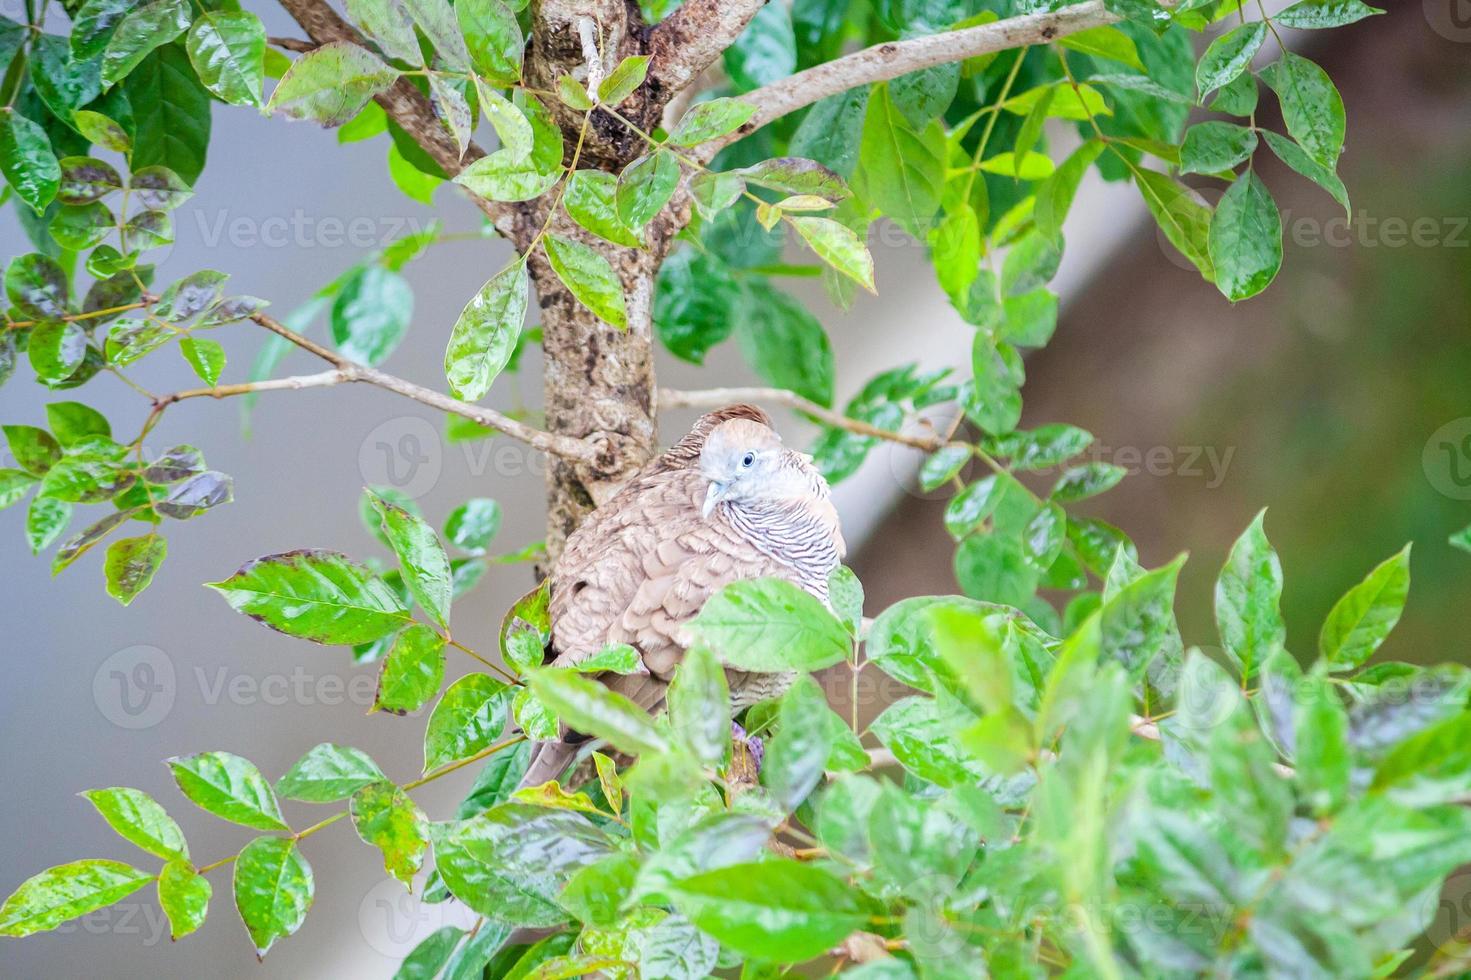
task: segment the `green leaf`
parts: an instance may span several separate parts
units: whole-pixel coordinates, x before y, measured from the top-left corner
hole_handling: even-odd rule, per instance
[[[604,738],[620,750],[635,754],[657,754],[667,749],[667,741],[647,713],[627,698],[610,690],[601,684],[570,671],[555,669],[544,669],[528,673],[527,680],[533,693],[568,725],[578,731]]]
[[[741,307],[743,315],[736,323],[737,338],[744,359],[770,384],[793,391],[821,405],[832,405],[835,369],[833,351],[821,323],[793,297],[759,279],[750,279],[741,284],[744,301]]]
[[[233,889],[236,907],[259,956],[264,956],[277,939],[294,934],[302,923],[314,897],[314,882],[311,868],[294,839],[264,836],[254,839],[241,851],[235,863],[233,878]]]
[[[1218,289],[1233,302],[1258,294],[1269,285],[1280,269],[1283,254],[1281,217],[1268,189],[1252,170],[1237,179],[1218,204],[1209,228],[1209,249]]]
[[[41,319],[58,318],[66,314],[69,289],[67,275],[56,261],[38,253],[31,253],[13,258],[6,267],[4,279],[6,295],[15,306],[28,315]]]
[[[401,0],[403,7],[407,9],[418,28],[429,41],[437,55],[454,71],[467,71],[470,67],[469,54],[453,10],[448,0]]]
[[[620,907],[628,897],[639,869],[639,857],[632,854],[616,853],[584,868],[574,874],[559,899],[560,903],[579,920],[587,924],[606,928],[615,926],[621,916]],[[549,787],[558,785],[554,781]]]
[[[669,201],[678,185],[680,174],[679,164],[671,152],[660,150],[640,158],[627,166],[619,177],[615,197],[618,215],[627,227],[636,231],[642,228],[658,214]]]
[[[1043,235],[1055,238],[1061,234],[1063,222],[1070,210],[1082,178],[1087,170],[1103,151],[1105,144],[1098,140],[1089,140],[1080,146],[1037,187],[1034,221],[1037,228]]]
[[[624,58],[607,77],[602,80],[598,92],[599,101],[611,106],[617,106],[636,90],[645,80],[651,58],[646,55],[635,55]]]
[[[586,112],[594,108],[594,102],[583,83],[568,74],[562,74],[557,78],[556,91],[559,98],[567,107],[579,112]]]
[[[136,169],[128,179],[128,188],[144,206],[157,210],[173,210],[194,196],[194,192],[181,176],[165,166],[155,165]],[[166,291],[182,303],[182,296],[193,294],[196,303],[200,293],[218,300],[216,288],[229,278],[224,273],[205,269],[181,279]],[[170,319],[182,319],[180,315]]]
[[[33,555],[37,555],[55,541],[70,522],[73,510],[72,506],[69,502],[38,496],[32,499],[28,509],[26,530],[28,542]],[[6,491],[0,488],[0,505],[4,504]]]
[[[296,762],[276,784],[276,792],[289,799],[318,803],[335,802],[347,798],[362,787],[386,779],[381,770],[367,754],[355,748],[329,743],[321,743],[311,749]]]
[[[454,545],[464,552],[474,555],[484,555],[498,532],[501,524],[501,507],[496,501],[488,498],[472,498],[452,511],[445,526],[445,534]]]
[[[733,98],[717,98],[692,105],[680,119],[668,139],[676,146],[692,147],[729,134],[743,126],[757,112],[757,106],[749,102]]]
[[[166,864],[159,876],[157,886],[160,906],[169,919],[171,939],[176,940],[193,933],[204,923],[213,888],[208,881],[184,860],[173,860]]]
[[[1298,29],[1320,29],[1344,26],[1377,14],[1383,14],[1383,10],[1369,6],[1360,0],[1301,0],[1276,14],[1273,19],[1278,25]]]
[[[679,742],[690,750],[699,761],[713,766],[725,759],[731,736],[729,721],[731,715],[728,682],[723,668],[707,648],[696,645],[688,651],[678,668],[667,695],[669,723]]]
[[[440,974],[464,935],[464,930],[456,926],[446,925],[431,933],[419,942],[404,959],[394,975],[394,980],[432,980]]]
[[[1284,646],[1286,639],[1285,626],[1280,609],[1282,574],[1279,558],[1267,539],[1263,527],[1265,512],[1261,510],[1233,546],[1215,585],[1215,618],[1223,647],[1245,681],[1249,681],[1274,650]]]
[[[638,651],[628,644],[618,643],[608,645],[601,650],[573,664],[568,664],[568,669],[585,674],[597,674],[607,672],[625,675],[638,671],[642,663]],[[533,646],[539,655],[542,650],[539,639],[534,633],[522,632],[512,636],[512,642],[525,637],[534,641]]]
[[[16,469],[0,469],[0,510],[11,506],[23,498],[24,496],[36,482],[34,477],[24,471]]]
[[[815,161],[791,157],[785,157],[766,160],[731,172],[751,184],[794,196],[815,195],[837,203],[851,196],[853,192],[839,175]]]
[[[957,477],[961,470],[973,458],[973,450],[969,445],[953,444],[937,450],[925,459],[920,468],[919,476],[921,488],[927,492],[932,491]]]
[[[73,503],[97,503],[110,499],[134,484],[136,478],[133,473],[122,468],[114,459],[85,454],[65,457],[48,471],[38,492],[42,495]]]
[[[859,152],[860,166],[858,180],[866,199],[917,238],[924,238],[939,204],[944,180],[946,154],[944,135],[937,123],[932,123],[919,132],[914,131],[895,106],[887,85],[876,86],[869,100]]]
[[[424,813],[402,789],[388,782],[378,782],[361,788],[352,795],[349,808],[354,827],[363,841],[379,848],[383,853],[385,870],[410,888],[414,877],[421,867],[425,850],[428,846],[428,821]]]
[[[255,14],[247,12],[210,11],[201,14],[190,29],[186,41],[186,48],[197,75],[206,88],[228,104],[260,106],[264,74],[266,37],[263,25]]]
[[[1265,69],[1260,76],[1277,93],[1287,131],[1316,163],[1331,170],[1335,169],[1343,146],[1345,130],[1345,113],[1342,98],[1326,72],[1313,62],[1289,51],[1284,51],[1282,58]]]
[[[849,227],[835,220],[821,217],[789,216],[788,220],[812,250],[830,266],[871,291],[875,291],[873,261],[865,242]]]
[[[1320,633],[1318,649],[1332,671],[1358,668],[1368,659],[1398,622],[1407,598],[1410,580],[1409,565],[1410,550],[1408,546],[1378,566],[1360,583],[1348,591],[1331,609]]]
[[[43,476],[62,455],[60,445],[47,430],[25,425],[4,425],[3,430],[10,452],[21,468],[37,476]]]
[[[857,636],[861,631],[865,596],[862,584],[852,570],[846,566],[840,565],[829,572],[828,583],[829,605],[842,621],[851,634]]]
[[[103,82],[109,87],[127,76],[154,50],[176,39],[189,28],[193,16],[187,0],[153,0],[132,10],[117,25],[104,49],[101,72]]]
[[[395,0],[347,0],[345,5],[349,16],[389,57],[418,65],[423,57],[415,36],[413,22],[408,10],[404,4]]]
[[[115,229],[115,218],[106,206],[98,201],[88,205],[61,207],[48,228],[51,238],[64,248],[74,251],[84,251],[99,242]]]
[[[33,39],[30,50],[29,76],[37,94],[46,106],[59,120],[70,120],[74,111],[96,99],[102,88],[99,59],[72,59],[69,41],[65,36],[43,34]]]
[[[1153,217],[1172,245],[1197,267],[1208,281],[1214,281],[1215,273],[1208,243],[1209,232],[1212,222],[1212,212],[1194,192],[1163,174],[1144,168],[1136,167],[1131,169],[1136,182]]]
[[[398,71],[364,48],[344,41],[334,41],[320,46],[298,58],[277,85],[266,107],[266,111],[301,120],[309,119],[327,126],[341,125],[351,119],[368,101],[388,88],[399,76]]]
[[[1126,468],[1113,464],[1098,462],[1090,462],[1067,470],[1059,478],[1049,495],[1052,499],[1060,501],[1074,501],[1088,498],[1104,492],[1121,482],[1128,472]]]
[[[809,676],[799,676],[780,701],[778,733],[769,745],[760,773],[762,783],[770,790],[778,804],[788,811],[795,809],[820,784],[833,744],[827,721],[832,715],[821,687]]]
[[[957,707],[943,707],[931,697],[905,697],[890,705],[869,725],[870,729],[895,756],[902,765],[919,777],[942,786],[952,786],[973,781],[987,774],[956,742],[952,734],[959,725],[973,721],[975,716]]]
[[[558,924],[568,917],[556,900],[570,875],[612,852],[608,838],[582,814],[512,802],[499,805],[474,818],[459,823],[434,825],[431,829],[437,869],[452,894],[478,913],[500,923],[538,927]]]
[[[111,437],[111,427],[104,415],[80,403],[70,401],[51,403],[46,406],[47,424],[57,440],[63,447],[72,448],[85,440],[98,436]]]
[[[132,151],[132,141],[125,130],[116,122],[102,113],[89,110],[78,110],[71,116],[79,132],[91,142],[103,147],[126,155]]]
[[[1258,89],[1256,77],[1249,72],[1244,72],[1234,80],[1221,88],[1210,105],[1211,110],[1246,118],[1254,113],[1258,103]]]
[[[687,628],[693,640],[708,645],[727,666],[754,672],[815,671],[846,659],[852,644],[845,627],[818,599],[786,580],[766,578],[733,582],[711,597]]]
[[[704,932],[741,955],[773,962],[797,962],[819,956],[863,924],[867,918],[862,900],[846,882],[823,869],[783,858],[756,863],[732,865],[686,878],[672,885],[670,891],[676,907]]]
[[[179,826],[153,798],[142,791],[125,787],[113,787],[87,791],[82,794],[98,811],[111,828],[123,838],[151,854],[170,860],[178,859],[187,860],[189,856],[187,844]]]
[[[126,607],[150,584],[167,553],[166,538],[154,533],[148,535],[114,541],[107,550],[104,567],[108,593]]]
[[[1303,149],[1289,139],[1271,131],[1262,130],[1269,147],[1280,160],[1292,169],[1325,189],[1345,210],[1346,216],[1351,217],[1350,201],[1346,187],[1334,171],[1313,160]]]
[[[416,711],[438,692],[444,677],[444,638],[425,625],[416,623],[409,626],[395,638],[381,669],[374,704],[375,708],[399,714]]]
[[[1370,791],[1385,794],[1402,805],[1422,808],[1463,798],[1471,787],[1471,714],[1463,711],[1400,743],[1376,767]]]
[[[176,45],[166,45],[153,53],[132,71],[122,89],[133,111],[134,126],[133,133],[134,145],[131,160],[135,175],[139,170],[158,165],[165,166],[192,185],[204,167],[211,127],[209,92],[198,82],[185,50]]]
[[[768,5],[759,9],[746,28],[723,53],[724,68],[738,91],[749,91],[789,75],[797,68],[796,42],[791,14],[784,5]]]
[[[334,552],[307,550],[263,557],[248,563],[227,580],[206,584],[220,593],[233,608],[278,631],[319,643],[352,645],[372,641],[405,625],[410,615],[398,597],[367,569]]]
[[[497,0],[457,0],[454,7],[472,64],[477,74],[495,83],[506,84],[519,81],[525,41],[515,15],[507,5]]]
[[[637,234],[626,225],[618,214],[616,200],[617,177],[609,173],[595,170],[581,169],[570,176],[563,199],[563,205],[568,215],[583,228],[614,244],[632,248],[642,247],[642,242]]]
[[[413,318],[413,292],[403,275],[375,264],[359,268],[343,282],[332,303],[330,321],[333,339],[344,356],[376,366],[388,358],[403,339]]]
[[[60,167],[44,128],[8,107],[0,111],[0,171],[15,194],[39,216],[57,195],[61,177]]]
[[[1028,151],[1019,157],[1011,151],[1005,151],[983,161],[977,166],[984,171],[1028,181],[1038,181],[1049,177],[1055,169],[1051,159],[1044,154]]]
[[[101,54],[117,25],[138,4],[133,0],[89,0],[74,8],[70,45],[73,59],[79,61],[92,59]]]
[[[114,860],[86,859],[48,869],[26,880],[0,907],[0,935],[23,936],[51,929],[65,922],[109,905],[136,891],[153,879],[151,875]]]
[[[1227,122],[1209,121],[1192,126],[1186,133],[1181,150],[1181,173],[1194,173],[1213,174],[1231,170],[1251,156],[1258,144],[1256,132],[1252,129]]]
[[[1332,685],[1324,678],[1316,676],[1296,693],[1294,713],[1295,748],[1294,771],[1303,795],[1317,814],[1326,815],[1336,812],[1347,801],[1352,760],[1347,738],[1349,721],[1346,713],[1338,701]]]
[[[1148,70],[1140,58],[1136,45],[1129,36],[1117,28],[1108,26],[1095,28],[1057,39],[1059,46],[1093,56],[1118,61],[1147,75]]]
[[[454,180],[475,194],[490,200],[511,202],[531,200],[551,189],[561,177],[562,171],[559,165],[543,171],[535,155],[529,158],[511,148],[502,148],[474,162],[457,174]]]
[[[505,723],[509,690],[506,684],[486,674],[474,673],[460,678],[449,687],[436,705],[427,724],[424,742],[425,772],[468,757],[491,745],[501,733]]]
[[[628,328],[622,284],[607,259],[587,245],[553,234],[548,234],[542,241],[551,268],[576,299],[605,322],[621,330]]]
[[[288,830],[270,786],[253,763],[239,756],[225,752],[215,751],[171,758],[167,762],[180,789],[186,797],[203,809],[221,818],[244,826],[267,830]]]
[[[225,365],[226,356],[222,344],[209,338],[189,336],[181,338],[179,348],[186,361],[194,371],[204,382],[212,387],[216,385]]]
[[[62,176],[56,198],[63,204],[78,205],[94,202],[123,186],[122,179],[112,165],[96,158],[83,156],[68,156],[59,161]]]
[[[441,626],[448,623],[451,601],[451,572],[447,554],[433,529],[421,519],[369,490],[368,495],[382,522],[382,529],[398,559],[405,582],[418,604]]]
[[[1267,36],[1267,23],[1258,20],[1233,29],[1215,39],[1207,48],[1196,67],[1195,78],[1201,101],[1211,91],[1230,82],[1249,68],[1252,60]]]
[[[178,520],[189,519],[213,507],[233,500],[233,483],[229,477],[215,471],[206,471],[190,478],[175,488],[166,499],[155,504],[154,509],[158,514]]]

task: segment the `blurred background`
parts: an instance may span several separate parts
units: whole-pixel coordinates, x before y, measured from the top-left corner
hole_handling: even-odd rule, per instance
[[[1413,661],[1468,660],[1462,625],[1471,593],[1471,556],[1448,547],[1447,535],[1471,522],[1471,12],[1466,0],[1423,0],[1324,36],[1292,39],[1336,79],[1349,111],[1349,141],[1340,170],[1356,205],[1351,225],[1328,196],[1261,153],[1257,162],[1282,207],[1287,243],[1283,274],[1264,296],[1234,308],[1161,242],[1131,188],[1088,184],[1073,210],[1060,286],[1066,306],[1054,341],[1029,361],[1024,426],[1066,420],[1096,434],[1098,455],[1135,473],[1086,510],[1127,529],[1152,567],[1188,549],[1178,605],[1186,643],[1212,644],[1211,585],[1231,542],[1261,506],[1286,570],[1285,609],[1292,649],[1310,654],[1324,613],[1341,593],[1406,541],[1415,541],[1410,605],[1383,655]],[[367,716],[377,670],[353,665],[344,651],[290,640],[235,614],[199,583],[221,579],[250,557],[307,546],[387,557],[356,517],[363,485],[390,485],[415,498],[434,525],[471,495],[497,498],[506,516],[495,549],[508,552],[542,537],[543,460],[512,441],[449,442],[437,413],[374,388],[266,393],[243,436],[238,402],[198,400],[171,409],[148,448],[192,442],[235,481],[235,504],[172,529],[169,556],[153,586],[126,610],[105,596],[97,553],[54,580],[24,546],[24,507],[2,511],[0,759],[0,892],[45,867],[85,856],[133,857],[76,792],[120,783],[149,791],[180,820],[200,861],[236,852],[250,834],[194,811],[173,786],[162,759],[209,748],[239,752],[275,778],[312,744],[329,739],[366,749],[395,780],[419,774],[424,717]],[[216,106],[210,164],[194,198],[176,214],[177,243],[159,271],[161,282],[207,266],[232,273],[231,290],[267,297],[284,313],[372,250],[439,217],[451,231],[474,233],[478,214],[449,190],[430,209],[407,200],[385,176],[383,139],[338,147],[333,133]],[[420,935],[465,918],[455,907],[422,905],[384,878],[376,856],[345,825],[314,837],[304,850],[318,871],[315,906],[302,929],[259,966],[230,904],[228,875],[215,874],[212,915],[199,933],[174,946],[150,890],[52,933],[0,944],[0,972],[7,976],[389,976]],[[839,403],[880,367],[918,359],[926,368],[967,362],[972,331],[948,307],[919,245],[874,240],[879,293],[841,314],[805,282],[793,290],[825,321],[838,353]],[[838,493],[856,568],[868,588],[870,614],[907,595],[957,591],[938,497],[918,493],[914,453],[884,447]],[[439,388],[444,340],[462,305],[509,256],[505,243],[468,234],[410,265],[415,327],[387,369]],[[502,611],[531,584],[529,565],[498,566],[456,609],[456,635],[490,648]],[[702,370],[663,358],[661,382],[683,388],[756,382],[728,344]],[[104,377],[79,396],[108,414],[125,440],[147,412],[137,394]],[[46,394],[19,376],[0,390],[0,419],[41,423]],[[507,409],[540,403],[537,358],[498,382],[487,403]],[[231,356],[226,378],[240,379],[263,337],[243,324],[217,334]],[[157,392],[191,386],[183,366],[163,357],[143,362],[137,379]],[[472,776],[430,784],[417,796],[432,818],[450,813]],[[30,250],[10,208],[0,218],[0,255]],[[694,414],[665,416],[662,439],[677,439]],[[302,825],[328,812],[290,803],[287,818]],[[279,11],[264,10],[268,31],[295,34]],[[788,442],[804,445],[812,433],[787,416]],[[283,371],[318,369],[295,353]]]

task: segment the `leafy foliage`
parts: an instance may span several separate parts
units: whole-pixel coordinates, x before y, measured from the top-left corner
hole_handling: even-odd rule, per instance
[[[25,360],[40,386],[66,392],[172,346],[202,386],[158,398],[132,442],[82,401],[50,400],[41,418],[3,426],[14,466],[0,471],[0,508],[26,502],[26,542],[59,572],[105,539],[105,588],[124,605],[136,601],[166,561],[166,526],[230,501],[233,485],[191,445],[144,451],[167,405],[195,396],[250,394],[276,371],[288,342],[325,318],[338,380],[363,377],[391,357],[410,329],[415,299],[402,268],[444,237],[437,224],[364,257],[275,327],[258,298],[225,294],[226,274],[203,269],[156,289],[148,252],[173,243],[172,216],[203,172],[214,101],[335,127],[342,143],[386,136],[389,176],[426,203],[444,181],[534,218],[531,244],[471,297],[448,335],[443,371],[453,397],[478,402],[541,335],[525,325],[533,277],[618,330],[649,328],[672,354],[696,363],[732,336],[756,375],[825,408],[837,395],[832,344],[818,318],[775,285],[781,277],[818,276],[838,307],[878,285],[867,236],[885,220],[928,248],[939,286],[974,333],[969,372],[890,368],[866,382],[819,435],[813,457],[837,481],[922,411],[944,406],[958,422],[926,447],[920,485],[954,490],[943,515],[962,595],[904,599],[865,626],[862,585],[843,569],[826,604],[780,580],[739,581],[704,606],[661,715],[609,690],[594,675],[639,671],[637,651],[617,643],[571,669],[542,666],[551,631],[546,590],[532,592],[505,616],[496,663],[449,633],[452,606],[494,562],[538,558],[538,546],[490,558],[502,512],[485,497],[450,512],[441,536],[410,501],[370,488],[361,513],[393,565],[315,549],[263,556],[209,587],[263,626],[380,663],[375,710],[425,714],[424,771],[400,782],[352,746],[317,744],[273,784],[245,757],[213,750],[168,761],[181,794],[208,814],[261,833],[230,858],[200,865],[163,804],[128,786],[85,793],[110,828],[158,862],[154,874],[114,860],[84,859],[35,874],[0,905],[0,934],[51,930],[155,883],[176,939],[200,928],[214,893],[206,873],[232,863],[234,906],[260,955],[300,928],[315,898],[304,841],[344,816],[394,879],[477,912],[475,930],[438,929],[405,960],[402,976],[779,976],[835,958],[844,976],[1386,975],[1405,960],[1448,873],[1467,860],[1471,673],[1371,660],[1397,623],[1409,589],[1409,548],[1370,571],[1327,615],[1314,657],[1298,662],[1279,611],[1283,571],[1260,514],[1234,546],[1214,588],[1220,657],[1184,645],[1172,611],[1182,559],[1146,570],[1126,533],[1072,508],[1120,482],[1122,468],[1081,459],[1093,436],[1063,423],[1020,429],[1025,352],[1051,340],[1067,216],[1087,172],[1134,187],[1171,245],[1232,302],[1263,291],[1283,263],[1281,216],[1253,161],[1262,146],[1349,208],[1336,168],[1346,135],[1343,100],[1322,68],[1279,44],[1276,27],[1333,28],[1379,13],[1357,0],[1304,0],[1261,20],[1228,2],[1108,0],[1115,23],[854,88],[750,133],[766,85],[836,56],[849,43],[886,44],[1058,5],[882,2],[766,4],[723,55],[727,81],[660,131],[633,120],[659,66],[647,52],[622,57],[595,85],[563,72],[541,90],[522,79],[531,11],[499,0],[348,0],[346,15],[363,36],[314,46],[290,61],[271,49],[259,18],[232,5],[91,0],[71,5],[68,37],[0,20],[0,170],[35,248],[7,262],[0,384]],[[573,730],[604,748],[562,782],[518,789],[533,740]],[[745,728],[770,742],[758,780],[747,739],[731,740],[729,670],[792,674],[786,694],[745,709]],[[464,167],[443,166],[373,99],[419,90]],[[851,691],[873,670],[908,689],[866,726],[829,708],[819,674]],[[249,319],[276,331],[241,384],[211,331]],[[469,766],[479,773],[453,817],[426,814],[412,791]],[[666,249],[653,290],[624,281],[623,250]],[[619,162],[583,156],[588,135],[617,130],[631,148]],[[280,800],[335,808],[295,833]],[[445,685],[446,657],[459,651],[486,668]],[[1263,93],[1278,99],[1285,133],[1257,124]],[[507,944],[520,926],[557,930],[531,947]],[[481,121],[498,137],[492,153],[469,152]],[[64,538],[81,505],[105,509]],[[1225,186],[1213,208],[1194,187]],[[452,439],[491,434],[462,424]]]

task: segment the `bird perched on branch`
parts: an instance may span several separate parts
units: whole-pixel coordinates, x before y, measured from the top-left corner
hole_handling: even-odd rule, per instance
[[[826,603],[829,573],[840,563],[846,551],[828,485],[807,456],[784,447],[764,411],[749,405],[734,405],[703,415],[685,437],[639,472],[571,534],[550,577],[551,666],[570,666],[616,643],[627,643],[638,651],[642,667],[632,675],[599,674],[602,682],[651,712],[662,708],[670,679],[689,644],[683,629],[710,597],[732,581],[764,577],[786,578]],[[537,785],[560,774],[576,753],[577,734],[569,733],[559,741],[539,744],[522,785]],[[791,676],[731,671],[727,672],[734,710],[782,693]]]

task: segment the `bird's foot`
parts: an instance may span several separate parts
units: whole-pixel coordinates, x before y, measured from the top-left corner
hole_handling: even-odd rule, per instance
[[[735,746],[744,748],[751,758],[756,772],[759,774],[763,763],[765,749],[763,739],[758,736],[748,735],[739,723],[732,721],[732,741]]]

